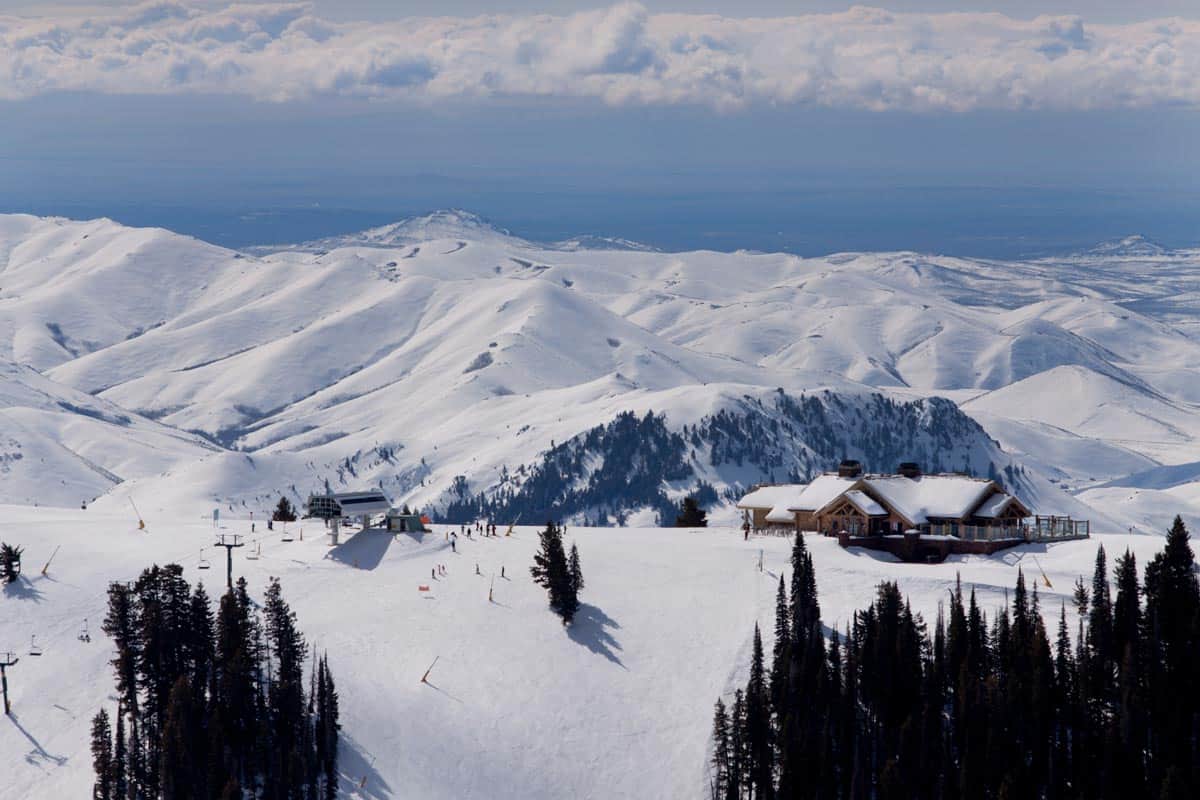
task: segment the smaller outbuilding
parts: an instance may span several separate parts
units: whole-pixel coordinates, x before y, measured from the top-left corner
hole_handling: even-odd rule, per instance
[[[793,524],[792,516],[786,509],[787,503],[797,497],[805,488],[805,484],[763,484],[755,487],[738,501],[735,507],[749,514],[752,527],[756,531],[776,526]]]
[[[386,513],[386,527],[389,531],[401,533],[425,533],[431,530],[426,526],[430,519],[422,515],[401,510],[391,509]]]

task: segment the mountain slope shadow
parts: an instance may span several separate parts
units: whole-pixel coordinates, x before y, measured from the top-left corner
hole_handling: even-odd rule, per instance
[[[599,608],[587,603],[581,603],[572,623],[568,628],[568,635],[573,641],[602,656],[623,669],[627,669],[617,654],[623,648],[608,629],[620,629],[620,625]]]
[[[368,530],[357,532],[347,540],[330,549],[324,557],[362,569],[373,570],[380,564],[393,539],[393,533],[382,530]]]

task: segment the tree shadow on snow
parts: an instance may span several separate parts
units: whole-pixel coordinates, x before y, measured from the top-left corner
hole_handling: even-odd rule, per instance
[[[338,770],[340,774],[339,796],[370,798],[374,800],[382,800],[393,797],[391,787],[374,766],[375,758],[365,752],[358,743],[343,733],[339,738],[338,761]]]
[[[3,592],[6,597],[21,600],[31,600],[35,602],[41,602],[43,593],[28,579],[21,574],[15,582],[7,584],[3,587]]]
[[[620,629],[620,625],[600,609],[588,603],[581,603],[572,623],[567,629],[570,638],[593,652],[601,655],[623,669],[627,669],[617,654],[622,648],[608,629]]]
[[[373,570],[380,564],[393,539],[393,533],[385,530],[361,530],[328,551],[325,557],[360,569]]]

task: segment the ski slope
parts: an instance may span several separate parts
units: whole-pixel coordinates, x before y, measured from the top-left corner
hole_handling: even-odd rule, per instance
[[[244,549],[235,553],[235,575],[244,575],[259,599],[269,576],[278,575],[311,645],[328,655],[342,699],[342,796],[364,798],[627,798],[704,796],[711,702],[745,680],[753,624],[760,623],[769,643],[778,575],[787,573],[791,541],[778,537],[744,539],[733,529],[567,529],[582,555],[586,584],[576,624],[565,631],[527,574],[536,544],[536,529],[519,526],[512,537],[460,539],[452,553],[442,527],[423,537],[358,531],[333,549],[312,522],[292,524],[297,540],[286,544],[279,533],[251,532],[249,518],[222,519],[220,533],[242,533],[262,543],[262,559],[246,561]],[[147,513],[147,532],[138,532],[132,512],[0,506],[0,540],[26,547],[23,581],[0,592],[0,650],[14,649],[22,660],[9,671],[14,717],[0,720],[6,796],[25,798],[84,797],[90,790],[89,725],[99,706],[114,706],[110,643],[100,630],[108,582],[133,579],[149,563],[180,562],[189,581],[203,580],[213,595],[223,587],[223,557],[212,549],[212,518]],[[1112,536],[1085,541],[1021,547],[989,557],[962,557],[942,565],[897,564],[869,552],[839,549],[833,540],[810,535],[825,624],[843,629],[853,611],[869,602],[879,580],[895,580],[930,622],[958,570],[991,615],[1022,568],[1031,582],[1044,571],[1053,587],[1039,586],[1045,613],[1056,614],[1079,573],[1089,577],[1097,543],[1114,555],[1131,546],[1142,564],[1162,546],[1159,536]],[[85,617],[92,633],[91,644],[76,639]],[[45,651],[39,658],[27,655],[33,634]],[[213,569],[197,570],[202,547]],[[447,565],[446,577],[430,578],[437,564]],[[40,566],[61,546],[45,577]],[[426,685],[419,678],[438,659]],[[487,601],[494,574],[494,602]]]

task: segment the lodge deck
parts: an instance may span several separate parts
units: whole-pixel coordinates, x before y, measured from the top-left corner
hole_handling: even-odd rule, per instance
[[[1012,526],[934,525],[929,532],[911,531],[902,534],[859,536],[843,531],[837,534],[839,545],[844,548],[857,547],[890,553],[907,562],[939,563],[952,554],[972,554],[987,555],[1022,544],[1067,541],[1090,538],[1090,521],[1066,517],[1038,515],[1032,518],[1032,523]]]

